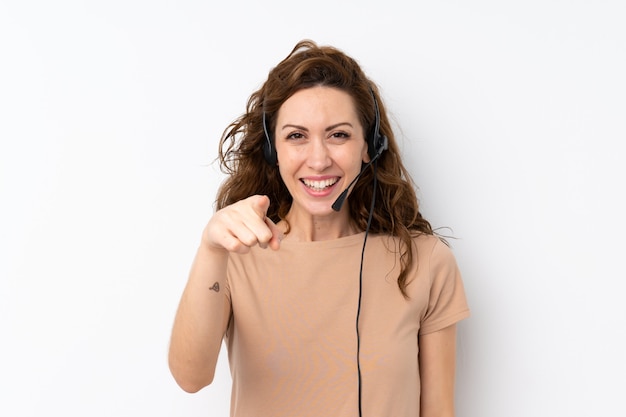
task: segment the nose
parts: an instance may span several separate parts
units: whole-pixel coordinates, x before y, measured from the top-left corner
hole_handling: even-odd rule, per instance
[[[309,167],[314,170],[320,172],[332,165],[332,160],[329,151],[328,146],[324,139],[316,139],[311,141],[309,148],[309,154],[307,160]]]

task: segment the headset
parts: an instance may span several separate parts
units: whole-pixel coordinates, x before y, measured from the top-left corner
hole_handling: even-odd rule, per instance
[[[370,163],[379,158],[384,151],[388,148],[388,138],[384,135],[380,135],[380,112],[378,103],[372,90],[370,89],[374,103],[375,117],[374,126],[367,138],[368,148],[368,154],[370,158]],[[263,145],[263,152],[265,160],[272,166],[276,166],[277,162],[278,162],[276,150],[274,146],[274,140],[266,115],[265,110],[263,113],[263,125],[265,137],[265,141]]]

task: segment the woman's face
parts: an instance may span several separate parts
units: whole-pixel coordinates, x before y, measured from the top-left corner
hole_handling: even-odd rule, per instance
[[[331,206],[340,194],[359,173],[362,163],[369,161],[364,133],[352,97],[344,91],[330,87],[317,86],[298,91],[282,104],[278,112],[275,134],[275,144],[280,174],[293,199],[291,211],[314,216],[326,216],[334,213]]]

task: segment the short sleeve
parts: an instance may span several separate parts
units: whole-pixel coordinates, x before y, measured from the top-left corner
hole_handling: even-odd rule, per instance
[[[426,334],[438,331],[468,317],[470,312],[461,275],[455,258],[450,248],[438,239],[433,248],[428,262],[430,282],[428,305],[420,325],[420,334]]]

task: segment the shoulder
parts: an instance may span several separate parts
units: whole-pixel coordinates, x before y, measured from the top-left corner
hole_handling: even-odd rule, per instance
[[[414,248],[419,252],[420,250],[429,252],[429,253],[440,247],[448,247],[439,236],[422,233],[413,237]]]
[[[413,278],[421,281],[431,283],[428,285],[433,285],[438,282],[450,280],[455,280],[459,274],[457,262],[452,250],[448,244],[437,235],[420,234],[414,237],[412,250],[413,260],[408,280],[410,282]]]
[[[456,263],[451,247],[443,239],[436,235],[420,234],[413,238],[413,250],[415,258],[420,262],[427,262],[431,264],[444,263]]]
[[[412,236],[410,249],[398,237],[387,235],[377,235],[373,236],[371,242],[368,239],[368,253],[372,256],[376,258],[378,262],[391,264],[397,269],[402,265],[397,260],[408,261],[407,280],[417,279],[428,281],[432,279],[432,274],[442,270],[453,269],[457,267],[455,258],[451,249],[446,242],[436,235],[422,234]]]
[[[436,235],[422,234],[414,235],[412,239],[411,251],[414,259],[418,259],[425,262],[429,259],[436,258],[446,258],[453,257],[451,249],[441,238]],[[396,255],[404,252],[408,249],[398,237],[389,235],[373,235],[371,244],[378,250],[384,248],[389,252]]]

